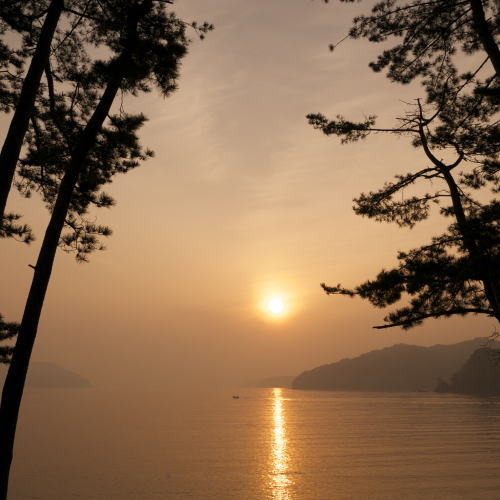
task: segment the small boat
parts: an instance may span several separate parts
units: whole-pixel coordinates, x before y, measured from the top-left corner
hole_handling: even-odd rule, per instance
[[[239,395],[233,395],[232,398],[235,399],[239,399],[240,398]]]

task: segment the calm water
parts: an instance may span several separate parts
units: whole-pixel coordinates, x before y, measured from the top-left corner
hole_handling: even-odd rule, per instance
[[[187,391],[181,394],[169,393],[107,392],[90,390],[34,390],[27,393],[21,422],[11,489],[11,500],[120,499],[125,500],[182,499],[273,499],[277,500],[404,499],[500,499],[500,400],[423,394],[381,394],[310,392],[275,389],[242,389],[238,400],[232,399],[232,391]]]

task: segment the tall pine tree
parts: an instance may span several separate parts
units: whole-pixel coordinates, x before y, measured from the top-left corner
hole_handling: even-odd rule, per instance
[[[52,213],[41,247],[3,391],[0,414],[0,499],[6,498],[8,480],[20,403],[30,358],[58,244],[74,245],[82,259],[94,246],[94,240],[88,234],[88,226],[81,231],[75,224],[75,215],[83,216],[89,203],[108,205],[110,200],[98,190],[116,173],[125,171],[135,166],[144,155],[138,144],[135,133],[145,119],[141,116],[118,115],[109,118],[114,100],[118,92],[137,94],[157,86],[165,97],[175,90],[180,59],[185,55],[189,41],[185,36],[186,23],[167,10],[167,2],[159,0],[135,0],[128,2],[111,0],[102,4],[102,10],[96,16],[87,16],[94,24],[92,32],[96,42],[104,41],[113,55],[108,61],[95,61],[87,74],[74,75],[83,90],[79,105],[69,110],[74,113],[70,120],[63,121],[68,104],[51,92],[51,70],[47,70],[48,92],[47,111],[50,122],[41,115],[39,124],[45,123],[39,130],[34,124],[29,152],[23,165],[20,187],[29,189],[32,182],[43,184],[43,197],[51,206]],[[64,152],[53,140],[60,135],[70,149]],[[62,235],[65,225],[77,230],[69,238]],[[206,24],[196,28],[202,34],[212,27]],[[64,167],[61,180],[58,168],[62,163]],[[94,232],[107,233],[98,229]]]
[[[64,0],[52,0],[45,11],[30,4],[27,10],[24,3],[8,3],[0,8],[0,15],[2,19],[25,35],[25,45],[33,30],[33,24],[29,21],[45,15],[42,27],[38,34],[36,46],[27,72],[23,80],[13,116],[2,148],[0,152],[0,236],[4,235],[16,234],[29,236],[29,228],[12,225],[17,217],[11,216],[4,221],[5,208],[24,139],[33,110],[41,79],[45,65],[49,58],[53,38],[60,18],[64,8]]]

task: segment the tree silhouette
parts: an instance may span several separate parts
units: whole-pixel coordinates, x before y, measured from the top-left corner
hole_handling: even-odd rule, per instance
[[[421,148],[430,164],[416,171],[398,175],[376,192],[361,195],[355,200],[355,213],[384,222],[393,222],[403,227],[412,227],[429,216],[432,205],[449,201],[440,210],[441,215],[455,219],[446,233],[435,237],[429,244],[407,252],[398,252],[399,265],[352,289],[321,284],[326,293],[363,297],[378,307],[387,307],[409,295],[410,303],[385,316],[386,324],[375,328],[399,327],[408,328],[417,325],[427,318],[472,313],[496,317],[500,322],[500,243],[499,227],[500,205],[499,201],[481,202],[482,197],[472,196],[476,191],[497,193],[500,187],[498,155],[500,140],[496,113],[498,109],[497,61],[498,47],[493,48],[490,42],[499,30],[497,17],[485,18],[485,12],[491,12],[491,2],[464,1],[418,2],[413,3],[385,0],[373,6],[372,15],[355,17],[350,37],[365,37],[374,42],[382,42],[393,36],[402,38],[401,43],[384,51],[371,66],[376,72],[388,67],[387,76],[394,81],[407,83],[420,76],[426,95],[426,103],[419,100],[405,116],[400,117],[398,127],[376,128],[376,116],[370,116],[362,122],[354,122],[339,116],[333,121],[320,114],[307,115],[311,125],[329,135],[336,135],[345,143],[358,141],[373,133],[381,133],[410,136],[415,147]],[[476,67],[464,73],[459,73],[453,56],[460,50],[469,54],[482,52],[485,57]],[[404,197],[404,190],[426,182],[434,191]],[[490,60],[495,71],[492,75],[486,65]]]
[[[90,100],[83,98],[78,110],[74,110],[76,118],[65,123],[59,123],[58,99],[51,95],[49,82],[48,108],[53,123],[47,124],[38,137],[35,126],[23,173],[28,185],[36,179],[33,167],[49,166],[49,178],[42,193],[46,201],[51,205],[52,213],[34,270],[33,278],[3,391],[0,412],[0,499],[6,498],[8,479],[20,402],[39,320],[56,252],[65,224],[73,225],[72,214],[84,214],[88,203],[109,204],[108,198],[99,193],[99,186],[108,181],[116,173],[133,168],[141,157],[135,133],[145,119],[141,116],[120,115],[110,118],[109,125],[103,127],[109,115],[114,99],[119,91],[135,95],[142,91],[150,91],[155,85],[165,97],[175,90],[180,59],[186,54],[188,42],[185,33],[186,23],[167,10],[167,2],[159,0],[136,0],[128,2],[107,0],[98,16],[89,17],[94,23],[93,36],[103,39],[113,56],[107,61],[95,61],[85,78],[79,80],[81,85],[86,86],[85,94]],[[61,239],[64,244],[77,245],[78,256],[85,256],[93,247],[93,241],[88,239],[84,229],[82,236]],[[67,152],[51,142],[59,133],[72,148]],[[56,167],[61,161],[65,167],[57,188],[50,182],[59,176]],[[194,27],[202,34],[212,28],[207,24]],[[48,159],[43,156],[48,150]]]
[[[468,66],[466,73],[475,74],[489,61],[493,67],[496,77],[500,77],[500,50],[496,40],[500,27],[498,4],[493,0],[443,0],[439,1],[417,0],[381,0],[373,6],[369,15],[361,15],[354,18],[348,37],[355,38],[365,38],[374,43],[385,43],[390,40],[397,42],[393,46],[386,48],[370,66],[375,71],[387,70],[387,75],[391,80],[402,83],[408,83],[418,77],[422,77],[427,88],[431,88],[442,81],[450,72],[457,73],[457,55],[463,53],[469,55],[478,54],[482,56],[481,61],[471,57],[465,62]],[[498,83],[486,90],[479,81],[474,91],[498,94]],[[355,0],[339,0],[345,3],[351,3]],[[330,47],[333,51],[338,44],[331,44]],[[463,58],[459,65],[464,64]]]
[[[377,132],[415,136],[415,146],[422,148],[431,165],[409,173],[397,175],[395,181],[389,182],[377,191],[360,195],[355,201],[355,213],[384,222],[393,222],[402,227],[412,227],[429,216],[432,205],[449,201],[441,209],[441,214],[456,219],[446,233],[434,238],[431,243],[407,252],[398,252],[400,264],[397,268],[379,273],[375,280],[369,280],[353,289],[336,286],[321,285],[328,294],[358,295],[380,308],[399,302],[405,293],[411,297],[410,304],[391,313],[385,319],[389,324],[375,328],[398,326],[408,328],[419,324],[426,318],[472,313],[489,315],[500,319],[498,304],[499,262],[499,243],[498,216],[500,212],[500,203],[494,200],[485,204],[474,199],[471,192],[490,184],[495,192],[498,188],[498,177],[486,151],[467,154],[457,143],[456,157],[448,162],[440,161],[430,146],[436,136],[430,129],[432,122],[438,119],[438,114],[426,119],[421,105],[417,103],[418,111],[406,115],[402,127],[391,129],[374,128],[374,117],[358,124],[346,121],[342,117],[332,122],[320,115],[309,115],[310,122],[328,135],[333,134],[343,137],[344,142],[357,140]],[[427,184],[435,189],[431,192],[425,192],[404,198],[402,193],[416,184]],[[491,144],[485,137],[484,146],[489,150]],[[455,174],[458,168],[465,168],[460,174]]]
[[[4,322],[3,318],[0,314],[0,342],[4,343],[4,345],[0,345],[0,363],[9,363],[13,350],[12,346],[8,344],[8,342],[15,338],[18,331],[19,325],[15,323]],[[5,345],[6,341],[8,345]]]
[[[6,32],[17,33],[21,38],[20,48],[12,48],[6,43],[0,40],[0,105],[4,111],[12,111],[13,115],[0,154],[0,237],[15,237],[26,243],[30,243],[33,239],[31,228],[26,224],[19,224],[20,215],[4,212],[23,144],[33,119],[44,87],[50,86],[49,82],[43,84],[42,77],[54,60],[68,67],[75,66],[88,59],[86,52],[86,44],[98,45],[103,43],[102,37],[96,36],[89,28],[89,20],[97,18],[100,3],[96,0],[29,0],[24,2],[8,2],[0,6],[0,35]],[[30,64],[25,75],[23,70],[28,60]]]
[[[56,60],[61,66],[74,67],[87,59],[85,54],[84,41],[90,41],[86,32],[88,16],[95,12],[97,3],[93,0],[30,0],[22,2],[5,2],[0,7],[0,35],[17,34],[21,39],[19,44],[9,44],[0,39],[0,110],[13,114],[0,155],[0,237],[13,237],[25,243],[30,243],[33,239],[33,234],[29,225],[19,223],[21,215],[13,213],[5,213],[5,207],[22,147],[31,126],[35,126],[42,90],[47,86],[41,82],[43,73],[50,65],[50,59]],[[66,21],[67,27],[60,27],[59,22],[62,18]],[[25,75],[24,66],[28,60],[29,66]],[[58,74],[58,78],[62,81],[67,75]],[[82,13],[74,10],[80,5],[82,6]],[[3,356],[3,362],[8,361],[9,356]],[[10,352],[10,348],[5,347],[6,352]]]
[[[49,57],[53,37],[64,7],[64,0],[52,0],[46,10],[41,5],[24,5],[18,2],[4,4],[0,9],[0,16],[3,21],[22,33],[30,35],[33,30],[32,21],[45,14],[45,19],[39,34],[34,53],[28,70],[21,87],[18,99],[16,99],[14,115],[12,119],[2,148],[0,152],[0,236],[9,236],[16,235],[23,238],[25,242],[31,241],[31,232],[28,226],[21,226],[16,223],[20,216],[11,214],[4,220],[6,204],[23,142],[33,110],[41,78],[45,64]],[[11,57],[4,57],[5,62],[15,63],[19,61]],[[30,44],[30,37],[24,39],[25,44]],[[8,47],[4,45],[8,55]],[[15,84],[16,80],[10,80]]]

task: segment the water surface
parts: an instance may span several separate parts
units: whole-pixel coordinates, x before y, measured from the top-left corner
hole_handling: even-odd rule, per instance
[[[397,394],[293,391],[285,389],[240,389],[240,399],[232,399],[232,390],[147,391],[59,390],[28,390],[25,399],[18,437],[11,489],[11,500],[98,499],[144,500],[163,499],[268,499],[283,500],[406,499],[497,499],[500,491],[500,400],[423,393]]]

